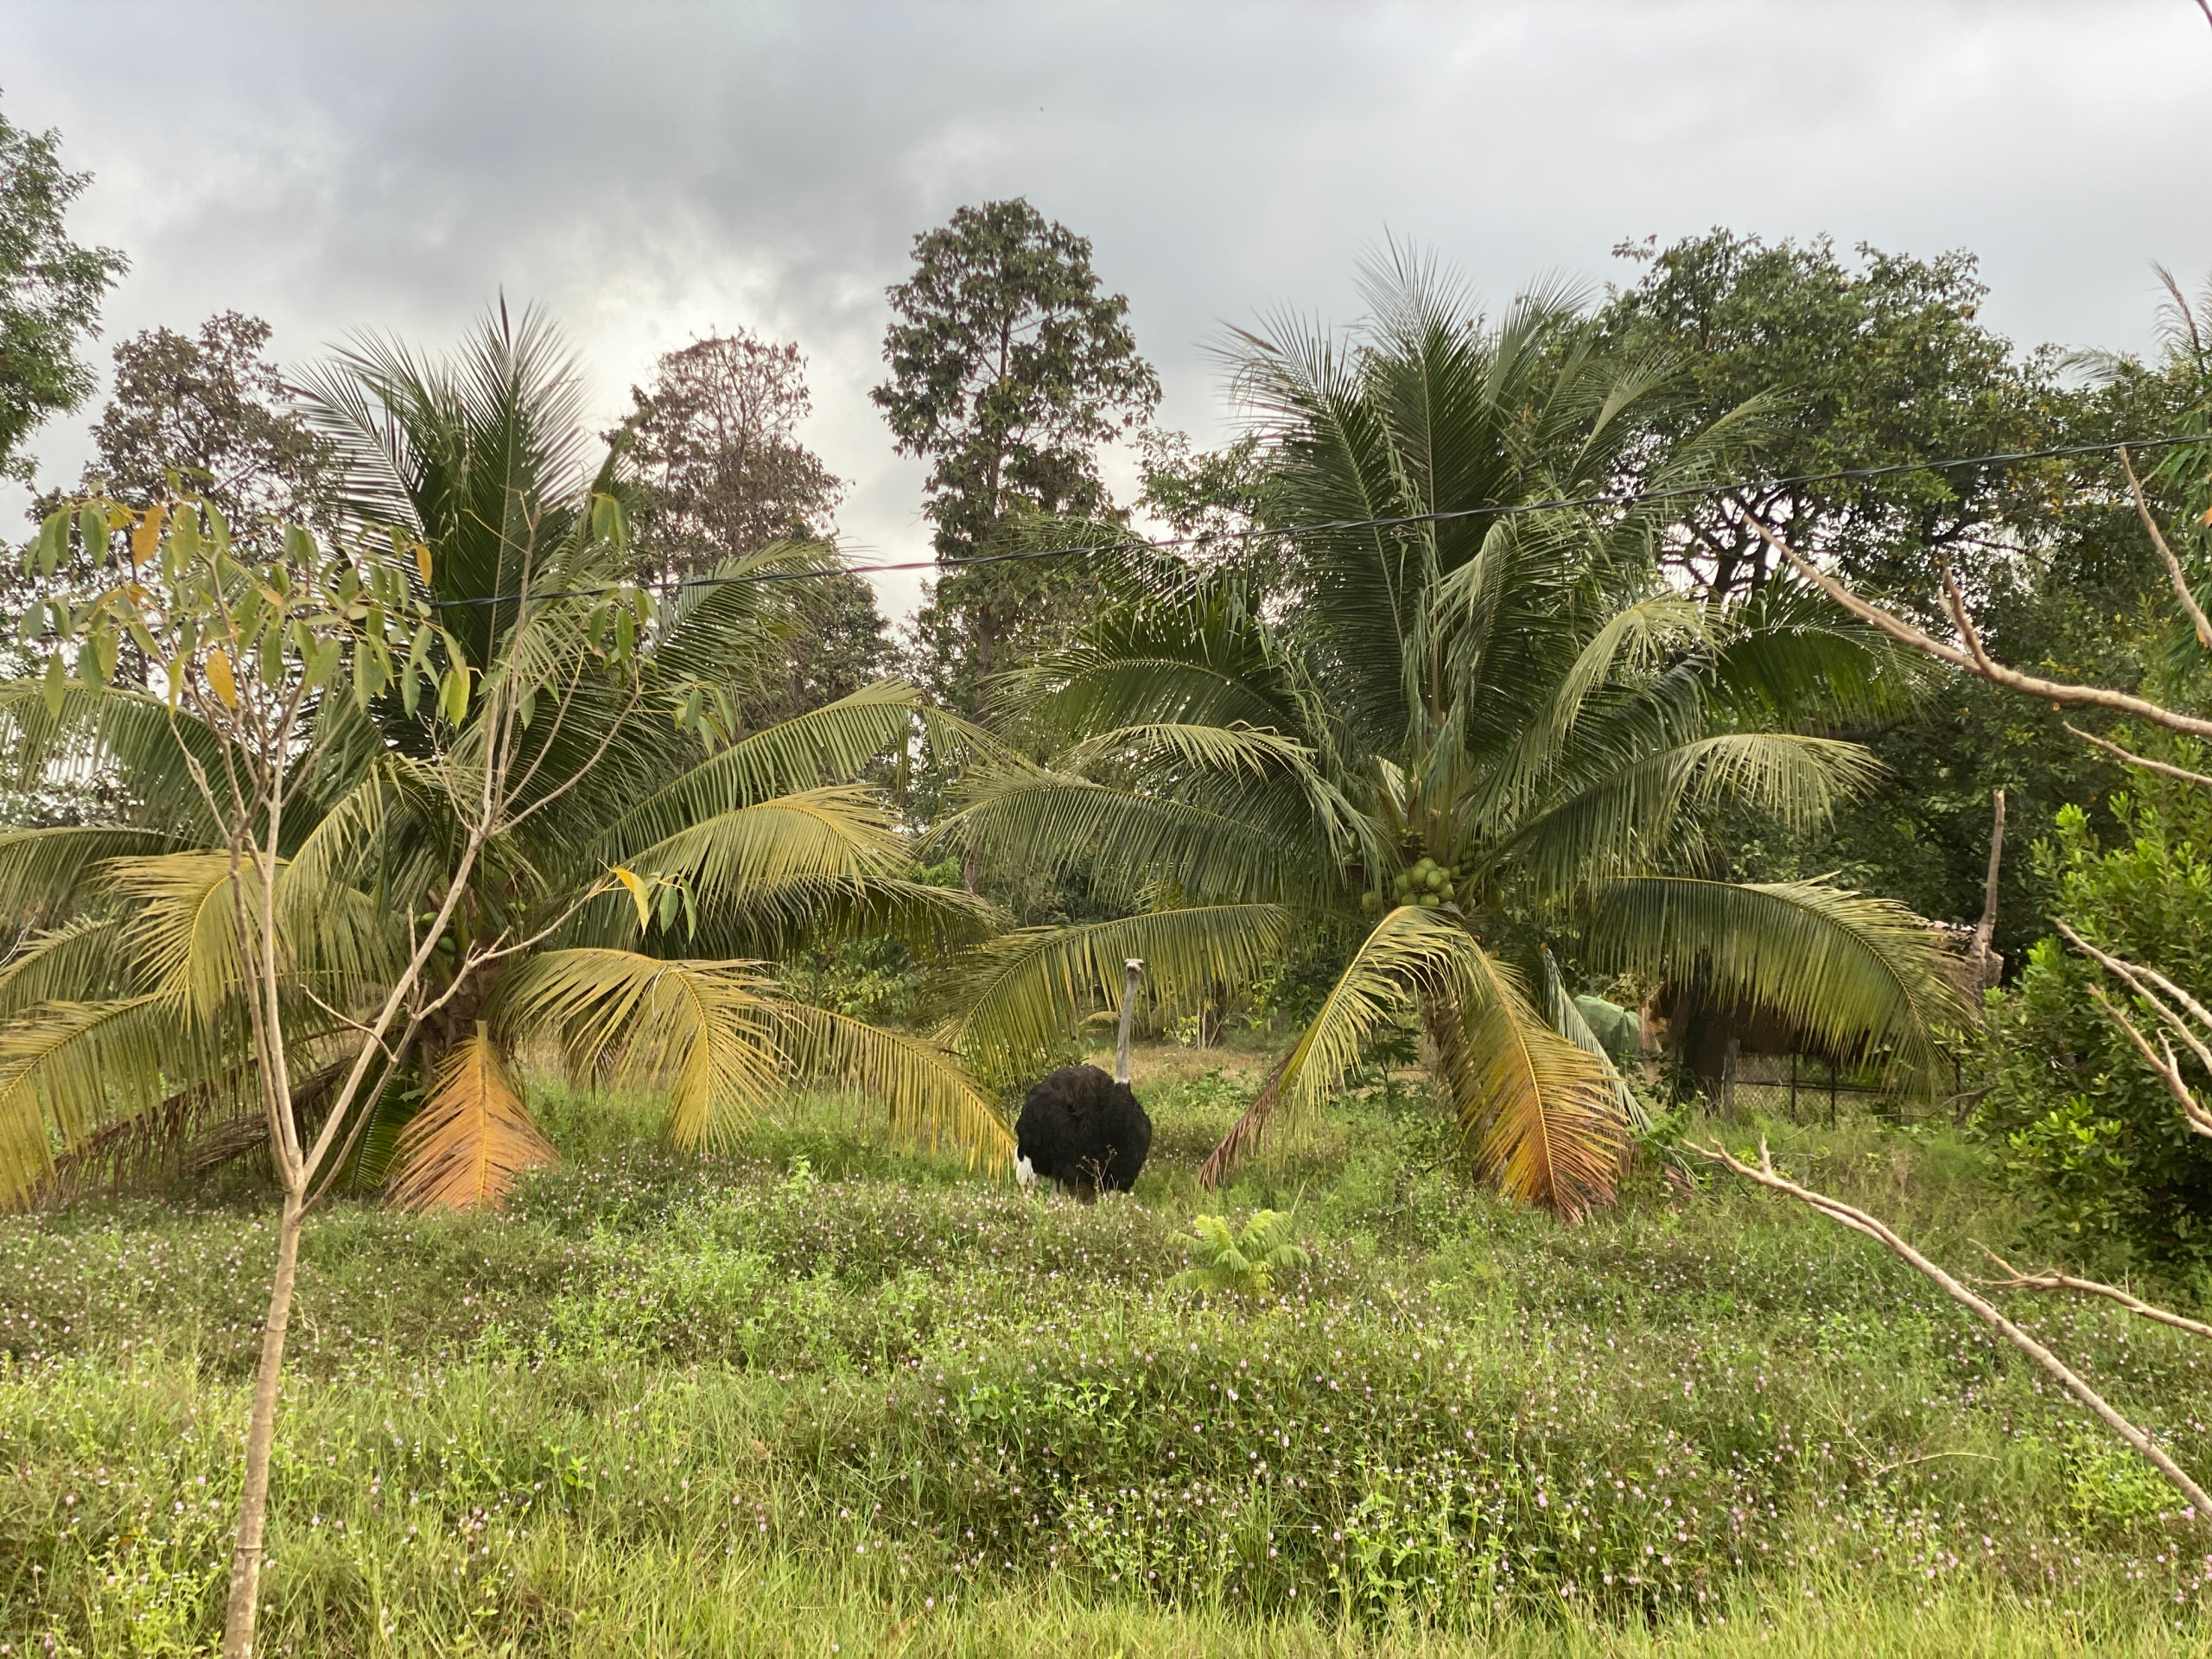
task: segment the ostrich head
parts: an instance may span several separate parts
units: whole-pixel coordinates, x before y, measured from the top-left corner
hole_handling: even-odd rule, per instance
[[[1130,1080],[1130,1045],[1134,1008],[1145,962],[1140,958],[1127,958],[1125,962],[1125,985],[1120,1015],[1117,1041],[1115,1080],[1126,1085]]]

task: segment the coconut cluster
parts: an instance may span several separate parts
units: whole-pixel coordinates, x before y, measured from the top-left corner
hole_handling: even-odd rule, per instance
[[[1389,891],[1390,906],[1395,907],[1414,905],[1424,908],[1434,909],[1457,897],[1453,872],[1425,854],[1414,863],[1401,869],[1393,876]],[[1363,897],[1363,907],[1372,913],[1383,906],[1383,894],[1371,890]]]

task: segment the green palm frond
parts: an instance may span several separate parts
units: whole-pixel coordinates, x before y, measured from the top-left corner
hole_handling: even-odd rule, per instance
[[[1880,774],[1880,765],[1861,745],[1789,733],[1720,733],[1624,758],[1601,771],[1590,785],[1547,804],[1484,855],[1488,868],[1515,868],[1554,893],[1637,870],[1669,850],[1686,817],[1727,803],[1751,807],[1799,834],[1827,823],[1839,806],[1864,792]]]
[[[1382,1026],[1414,1014],[1425,996],[1469,976],[1481,948],[1456,920],[1440,912],[1407,906],[1384,914],[1351,957],[1286,1061],[1278,1084],[1287,1122],[1314,1108],[1337,1090]]]
[[[0,1206],[18,1207],[31,1195],[51,1166],[53,1145],[71,1149],[112,1124],[154,1109],[174,1090],[213,1074],[222,1064],[223,1051],[201,1023],[189,1018],[176,997],[151,993],[117,999],[46,1004],[0,1027]]]
[[[1241,797],[1246,810],[1143,794],[1062,773],[1025,768],[996,770],[976,779],[963,793],[964,804],[932,830],[928,845],[967,849],[987,871],[1060,873],[1081,865],[1103,893],[1124,899],[1170,884],[1192,897],[1270,901],[1311,893],[1319,880],[1308,805],[1297,793],[1268,795],[1263,785]],[[1274,809],[1262,816],[1263,801]]]
[[[14,830],[0,836],[0,918],[47,922],[60,919],[85,902],[90,890],[104,883],[106,861],[130,856],[154,855],[175,849],[177,842],[168,835],[152,830],[108,826],[64,826]]]
[[[1695,985],[1713,999],[1766,1008],[1811,1043],[1834,1053],[1872,1055],[1900,1083],[1934,1092],[1943,1085],[1940,1032],[1966,1027],[1971,1016],[1945,968],[1948,951],[1934,929],[1899,905],[1817,882],[1737,885],[1680,877],[1645,877],[1618,882],[1603,894],[1587,932],[1593,957],[1609,965]]]
[[[926,704],[915,687],[896,679],[882,681],[739,740],[690,768],[624,812],[606,832],[602,846],[610,860],[626,849],[670,836],[705,818],[860,775],[880,755],[903,753],[918,730],[950,753],[966,748],[985,756],[1003,754],[1002,746],[979,728]]]
[[[73,683],[64,693],[59,714],[48,712],[41,681],[0,683],[0,731],[11,739],[7,747],[16,787],[29,791],[44,783],[81,785],[111,771],[126,776],[145,822],[182,841],[206,840],[213,835],[212,821],[190,763],[196,760],[210,780],[221,778],[219,741],[185,709],[173,711],[160,699],[121,687],[94,690]]]
[[[602,1077],[617,1087],[666,1090],[670,1098],[670,1137],[680,1147],[698,1147],[726,1133],[778,1097],[791,1063],[780,1044],[782,1024],[774,988],[754,962],[665,961],[618,949],[575,948],[547,951],[528,959],[499,990],[495,1020],[517,1033],[543,1031],[558,1037],[576,1073]]]
[[[1165,1005],[1193,1004],[1210,990],[1247,983],[1287,948],[1295,918],[1290,911],[1267,904],[1160,910],[1100,923],[1020,930],[989,944],[956,969],[955,999],[961,1012],[938,1035],[980,1074],[993,1078],[1012,1077],[1058,1052],[1088,1012],[1115,1004],[1122,991],[1127,958],[1142,957],[1153,995]]]
[[[244,982],[245,973],[228,854],[209,851],[116,860],[109,865],[114,891],[132,910],[124,934],[126,946],[153,984],[200,1020],[212,1020]],[[279,942],[289,969],[316,982],[326,999],[374,982],[391,966],[392,920],[366,896],[346,887],[329,888],[291,881],[289,867],[279,866],[276,917]],[[248,918],[261,915],[258,880],[248,870],[240,873]]]
[[[122,947],[120,919],[113,915],[81,915],[25,939],[0,965],[0,1022],[16,1018],[40,1003],[105,1000],[143,990],[146,987],[136,982],[137,964]]]
[[[876,876],[858,883],[811,876],[760,882],[747,888],[741,901],[709,909],[680,934],[686,953],[734,958],[779,958],[808,945],[849,938],[893,938],[925,957],[979,944],[1009,926],[1009,918],[989,900],[978,895],[896,876]],[[627,938],[634,930],[636,909],[626,895],[612,895],[604,911],[577,929],[579,938]],[[666,936],[656,934],[642,943],[649,952],[665,941]]]
[[[810,879],[861,886],[907,868],[908,855],[880,798],[857,788],[818,788],[721,813],[683,829],[664,841],[636,849],[625,861],[652,874],[683,879],[702,906],[742,906],[764,887]]]
[[[780,1046],[789,1059],[791,1080],[854,1090],[885,1108],[887,1129],[899,1140],[935,1148],[949,1144],[964,1149],[970,1163],[999,1176],[1010,1168],[1014,1151],[1012,1132],[992,1101],[947,1049],[912,1036],[889,1031],[837,1014],[785,1001],[774,1010]]]

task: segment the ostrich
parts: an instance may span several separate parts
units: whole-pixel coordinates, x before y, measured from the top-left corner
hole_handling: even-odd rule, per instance
[[[1136,995],[1144,964],[1141,958],[1125,960],[1126,980],[1120,1014],[1115,1077],[1086,1064],[1062,1068],[1039,1080],[1029,1090],[1016,1123],[1017,1175],[1025,1187],[1040,1178],[1085,1198],[1103,1191],[1130,1191],[1146,1160],[1152,1137],[1152,1123],[1129,1087],[1131,1027]]]

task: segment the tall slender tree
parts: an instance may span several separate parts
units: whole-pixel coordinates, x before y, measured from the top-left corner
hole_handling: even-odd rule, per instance
[[[29,480],[31,467],[21,450],[29,434],[50,416],[75,409],[91,394],[95,383],[90,366],[78,355],[81,343],[96,331],[101,298],[128,265],[116,249],[85,246],[70,239],[65,224],[67,209],[90,182],[90,174],[69,172],[61,165],[58,132],[28,132],[0,116],[0,477]]]
[[[1089,242],[1019,198],[959,208],[948,224],[915,238],[913,275],[888,291],[894,318],[884,338],[890,377],[870,394],[888,421],[900,452],[930,459],[927,506],[940,558],[953,562],[1004,548],[1008,522],[1027,514],[1096,515],[1109,504],[1096,461],[1098,445],[1138,427],[1159,404],[1160,385],[1127,324],[1127,297],[1103,291]],[[922,625],[944,689],[972,701],[982,679],[1052,637],[1071,615],[1083,582],[1075,567],[1039,561],[950,570],[938,581]]]

